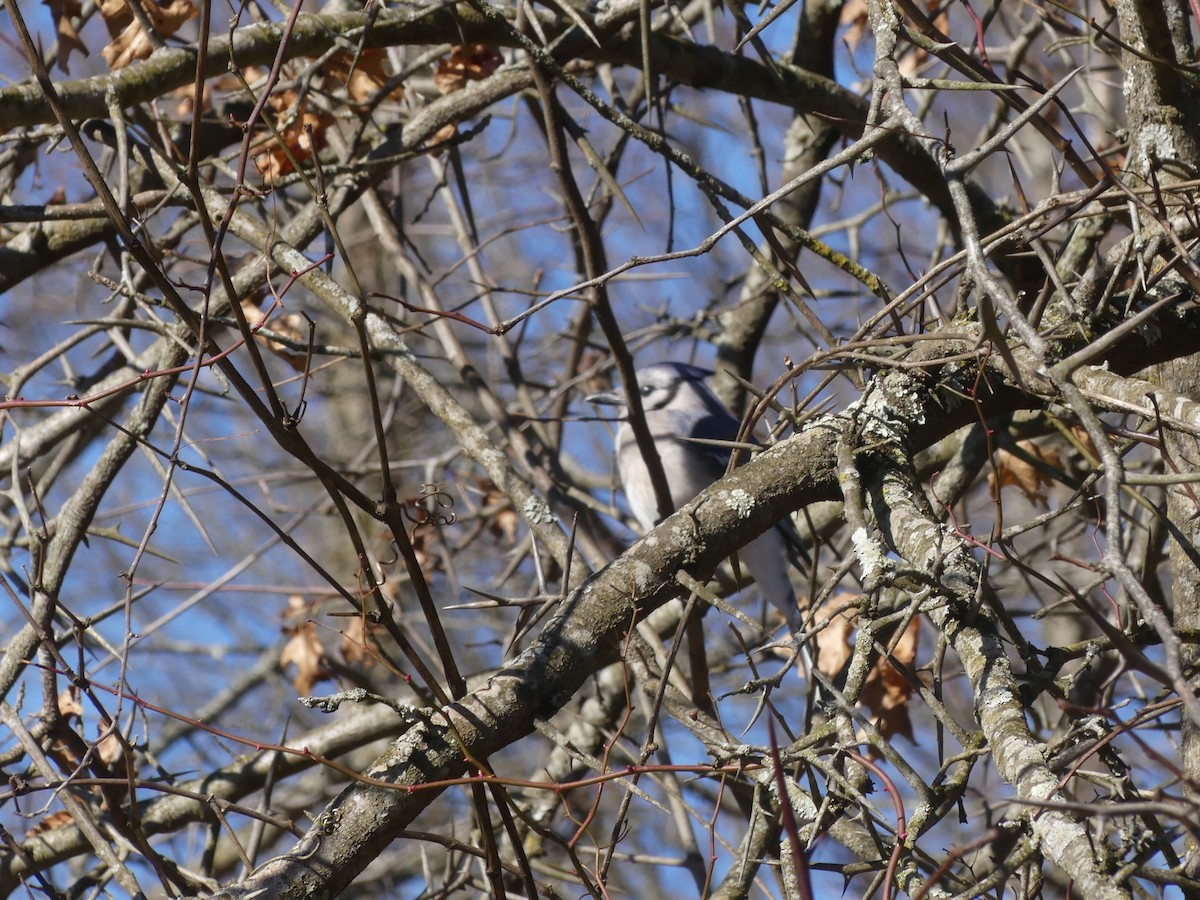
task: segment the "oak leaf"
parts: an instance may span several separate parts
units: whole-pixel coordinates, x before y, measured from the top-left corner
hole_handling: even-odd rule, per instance
[[[332,116],[324,111],[313,111],[294,89],[269,97],[268,106],[275,111],[275,124],[278,137],[273,134],[257,147],[254,157],[255,166],[267,185],[273,184],[281,177],[295,170],[295,164],[302,164],[315,156],[325,145],[325,131],[333,122]]]
[[[504,61],[497,49],[488,44],[463,44],[452,46],[450,55],[440,61],[433,77],[435,85],[441,94],[447,95],[462,89],[470,81],[482,80],[492,74]],[[439,145],[453,139],[457,133],[457,124],[450,123],[443,126],[425,143],[426,147],[435,148]]]
[[[134,16],[127,0],[98,0],[97,9],[106,25],[111,37],[116,37],[128,24],[134,20]]]
[[[1078,442],[1079,446],[1088,457],[1090,459],[1098,462],[1101,458],[1101,454],[1084,426],[1080,424],[1075,424],[1070,426],[1069,431],[1074,440]]]
[[[57,703],[59,715],[65,719],[74,716],[82,717],[83,713],[83,708],[81,704],[79,688],[73,686],[66,689],[60,693],[57,699]]]
[[[871,712],[881,733],[888,737],[898,733],[912,739],[912,725],[906,706],[914,692],[914,687],[892,660],[912,670],[914,666],[919,640],[919,620],[914,617],[893,641],[890,656],[877,654],[864,682],[859,699]],[[819,628],[814,638],[817,650],[815,665],[820,672],[831,679],[836,678],[850,660],[853,650],[852,634],[858,623],[858,596],[850,593],[840,593],[832,596],[817,607],[813,620]]]
[[[814,638],[817,647],[816,666],[821,673],[832,679],[839,674],[852,655],[851,637],[857,617],[857,596],[845,592],[830,596],[818,606],[813,618],[818,625],[828,619],[828,623],[820,627]]]
[[[611,372],[608,368],[601,368],[601,364],[605,361],[605,355],[593,348],[588,348],[582,354],[579,365],[580,370],[586,372],[591,371],[592,373],[580,386],[584,394],[593,394],[611,391],[613,387]]]
[[[126,67],[135,61],[148,58],[154,50],[154,45],[138,20],[123,1],[123,9],[118,10],[115,3],[101,3],[101,11],[112,32],[115,22],[128,21],[102,51],[103,55],[111,70],[115,71]],[[156,0],[150,0],[142,5],[155,32],[161,37],[171,36],[186,22],[199,14],[191,0],[167,0],[161,3]],[[112,14],[105,12],[106,7]]]
[[[63,72],[69,74],[69,59],[72,51],[78,51],[87,57],[89,52],[72,23],[72,18],[78,18],[82,11],[82,3],[78,0],[43,0],[43,4],[48,7],[51,17],[55,23],[58,42],[58,51],[57,66]]]
[[[58,810],[46,816],[25,833],[27,838],[32,838],[38,835],[59,829],[72,824],[73,818],[68,810]]]
[[[1017,486],[1030,502],[1043,508],[1049,506],[1045,489],[1053,485],[1053,479],[1046,468],[1062,471],[1063,465],[1061,457],[1057,451],[1051,448],[1044,448],[1027,439],[1016,444],[1031,460],[1004,449],[997,450],[994,469],[987,477],[993,499],[998,499],[1000,490],[1008,486]],[[1041,465],[1032,460],[1040,461]]]
[[[489,76],[503,64],[503,58],[496,48],[487,44],[476,43],[455,45],[451,49],[450,55],[439,62],[434,78],[435,87],[444,95],[463,89],[467,82],[481,80]]]
[[[107,734],[96,743],[96,748],[102,762],[109,766],[116,762],[122,757],[124,750],[124,745],[113,730],[108,730]]]
[[[369,623],[364,615],[356,615],[351,619],[348,627],[344,630],[340,648],[343,659],[350,664],[360,664],[366,667],[372,666],[379,659],[380,649],[375,634],[382,627],[374,623]]]
[[[480,503],[482,514],[487,517],[489,531],[496,537],[503,540],[506,546],[512,547],[515,543],[520,523],[520,517],[508,499],[490,479],[481,479],[480,484],[482,495]]]
[[[299,621],[295,625],[285,626],[283,630],[290,638],[281,653],[279,666],[282,670],[294,664],[293,686],[299,695],[304,696],[310,694],[313,687],[318,681],[332,677],[325,663],[325,650],[317,638],[315,624],[306,618],[310,606],[300,595],[293,595],[289,598],[286,618]]]
[[[200,110],[205,111],[212,109],[213,95],[227,94],[242,90],[241,83],[234,74],[226,73],[213,78],[206,79],[201,87],[200,102]],[[196,105],[196,85],[191,82],[170,92],[168,96],[177,100],[174,112],[176,118],[187,118],[192,115]],[[248,82],[252,83],[259,77],[256,67],[247,67],[242,73]]]
[[[890,643],[891,655],[880,655],[869,672],[860,695],[861,702],[869,708],[876,718],[876,725],[883,736],[887,738],[897,734],[903,735],[911,740],[913,736],[911,720],[908,713],[907,705],[914,692],[915,688],[908,678],[894,663],[899,663],[910,670],[914,668],[919,639],[919,619],[913,617],[903,631]]]
[[[305,318],[298,313],[288,313],[280,315],[273,315],[262,327],[289,340],[290,345],[260,333],[255,333],[258,342],[298,372],[302,372],[307,358],[306,351],[296,349],[295,345],[307,344],[308,334]],[[251,329],[263,322],[263,314],[255,303],[249,299],[244,299],[241,303],[242,311]]]
[[[427,523],[417,525],[412,531],[410,539],[419,568],[427,580],[443,568],[442,555],[436,552],[437,529],[434,525]]]
[[[839,24],[846,27],[841,40],[853,52],[870,32],[867,0],[848,0],[842,7]],[[913,45],[907,48],[898,61],[898,68],[902,76],[909,77],[915,75],[930,58],[928,51],[920,47]],[[934,24],[944,33],[950,25],[948,17],[944,11],[934,19]],[[926,10],[931,13],[936,11],[942,4],[937,0],[926,0]]]
[[[372,100],[386,85],[389,79],[385,66],[387,58],[384,49],[363,49],[357,58],[350,51],[336,53],[325,62],[322,68],[323,74],[333,84],[345,86],[348,99],[356,103],[365,103]],[[397,87],[389,94],[398,97],[403,93],[402,87]]]
[[[868,18],[868,9],[866,0],[848,0],[842,7],[839,24],[848,26],[843,35],[843,41],[851,51],[855,50],[868,32],[869,25]]]

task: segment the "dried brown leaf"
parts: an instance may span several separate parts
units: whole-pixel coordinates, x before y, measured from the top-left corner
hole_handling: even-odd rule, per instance
[[[872,667],[865,681],[860,697],[861,702],[869,708],[876,717],[876,724],[883,736],[888,737],[899,734],[912,739],[912,724],[906,707],[914,692],[914,687],[900,669],[893,664],[893,659],[911,670],[914,666],[919,640],[919,620],[914,617],[905,629],[893,643],[890,657],[881,655]]]
[[[1086,429],[1081,424],[1076,424],[1069,427],[1070,433],[1090,459],[1100,461],[1100,452],[1095,445]]]
[[[453,123],[449,123],[438,129],[426,142],[424,146],[436,148],[439,145],[451,140],[458,134],[457,125]]]
[[[292,595],[289,599],[287,618],[300,621],[283,629],[284,633],[291,636],[280,656],[280,668],[285,669],[290,665],[294,665],[293,685],[298,694],[302,696],[310,694],[314,685],[319,681],[332,676],[325,663],[325,650],[317,638],[315,624],[307,619],[309,604],[300,595]]]
[[[385,66],[387,57],[385,49],[363,49],[355,62],[355,54],[349,51],[343,51],[332,56],[324,65],[322,70],[326,78],[334,84],[344,86],[349,99],[357,104],[372,101],[385,86],[389,78]],[[391,94],[397,98],[403,94],[402,88],[398,87]]]
[[[381,627],[374,623],[368,623],[365,617],[360,615],[352,618],[348,627],[344,630],[340,650],[344,660],[350,664],[360,664],[366,667],[373,666],[379,657],[380,650],[375,634]]]
[[[183,119],[191,116],[196,106],[196,98],[195,83],[190,83],[170,92],[168,96],[178,99],[174,111],[176,118]],[[201,110],[207,110],[211,108],[211,90],[207,80],[202,87],[200,103]]]
[[[155,47],[138,20],[126,9],[130,20],[104,49],[102,53],[111,70],[115,71],[126,67],[135,61],[148,58]],[[151,24],[158,35],[163,38],[172,35],[186,22],[199,13],[190,0],[167,0],[162,3],[150,2],[143,5]],[[105,19],[111,26],[119,17],[105,15]]]
[[[587,395],[611,391],[613,387],[611,373],[605,370],[592,375],[581,385],[582,391]],[[594,348],[587,348],[580,359],[579,369],[583,371],[595,369],[603,362],[604,356],[601,352]]]
[[[307,324],[302,316],[296,312],[272,316],[263,327],[297,344],[305,344],[308,339]],[[289,364],[297,372],[302,371],[308,354],[276,339],[258,333],[256,337],[260,344],[266,347],[272,353]],[[244,316],[252,329],[263,320],[263,314],[252,300],[244,299],[241,304]]]
[[[41,834],[63,828],[71,824],[73,820],[71,814],[66,810],[59,810],[46,816],[32,828],[27,833],[27,838],[31,838]]]
[[[508,546],[514,546],[520,523],[520,518],[508,499],[490,479],[482,479],[479,483],[481,494],[480,504],[484,515],[489,516],[488,521],[489,531]]]
[[[96,744],[96,748],[102,762],[110,766],[122,757],[124,750],[124,745],[114,732],[109,732]]]
[[[1048,498],[1044,489],[1053,485],[1053,479],[1044,468],[1005,449],[1001,449],[996,453],[995,468],[987,477],[993,499],[998,498],[1000,490],[1008,486],[1017,486],[1030,502],[1044,508],[1048,507]],[[1056,450],[1039,446],[1031,441],[1026,440],[1018,443],[1018,447],[1048,467],[1059,470],[1063,469],[1062,458]]]
[[[515,545],[520,523],[520,517],[512,506],[508,503],[491,518],[489,525],[492,531],[497,537],[501,538],[506,546],[511,547]]]
[[[324,651],[315,634],[315,626],[311,623],[307,623],[298,629],[285,646],[280,656],[280,668],[285,669],[290,665],[295,665],[296,669],[293,678],[293,686],[300,696],[308,695],[316,683],[331,676],[324,664]]]
[[[818,606],[813,619],[818,624],[829,618],[828,623],[817,632],[814,639],[817,647],[816,666],[820,672],[830,678],[834,678],[843,668],[851,657],[852,647],[851,637],[857,617],[857,594],[839,593],[828,598]]]
[[[913,686],[891,660],[913,669],[919,641],[919,620],[914,618],[894,642],[891,658],[878,655],[867,674],[859,699],[872,713],[881,732],[886,736],[900,734],[912,738],[912,725],[906,706],[914,691]],[[817,649],[816,668],[827,677],[835,678],[847,664],[853,652],[852,634],[857,626],[859,595],[843,592],[831,596],[818,607],[813,618],[819,624],[827,620],[814,637]]]
[[[134,20],[134,15],[128,4],[128,0],[98,0],[97,8],[109,32],[110,37],[115,38],[128,24]]]
[[[848,27],[843,36],[843,40],[851,51],[855,50],[861,42],[868,29],[868,9],[866,0],[847,0],[841,10],[840,24]]]
[[[910,78],[919,75],[922,69],[931,58],[930,53],[922,47],[915,45],[909,45],[906,51],[902,53],[897,62],[898,71],[903,78]],[[950,25],[948,16],[939,0],[925,0],[926,12],[933,13],[942,7],[942,12],[933,18],[933,25],[944,34],[948,32]]]
[[[437,537],[437,529],[431,525],[425,525],[414,528],[410,538],[418,564],[426,579],[443,568],[441,555],[435,552],[433,548]]]
[[[224,73],[207,79],[203,83],[201,97],[201,109],[206,111],[212,108],[212,97],[217,96],[243,93],[242,81],[236,74]],[[190,117],[195,107],[196,99],[195,83],[189,83],[172,91],[167,95],[178,100],[174,113],[177,118]],[[255,66],[246,66],[240,73],[247,83],[253,84],[266,77],[266,70]]]
[[[311,110],[305,102],[300,100],[298,92],[290,90],[269,99],[268,104],[276,112],[275,123],[279,138],[273,135],[257,147],[254,159],[255,166],[267,185],[273,184],[282,176],[294,171],[293,158],[296,164],[302,164],[317,154],[325,145],[325,131],[334,121],[328,113]]]
[[[51,732],[52,739],[47,743],[45,749],[47,757],[53,761],[62,772],[72,772],[82,766],[87,749],[87,744],[79,733],[70,727],[60,722],[58,728]]]
[[[48,8],[51,16],[55,23],[59,47],[57,66],[63,72],[69,74],[69,59],[72,51],[78,51],[86,57],[90,54],[79,36],[71,20],[82,12],[82,4],[77,0],[42,0]]]
[[[83,709],[80,699],[80,690],[76,687],[69,687],[60,693],[57,699],[57,705],[60,716],[65,719],[74,716],[83,716]]]
[[[467,82],[481,80],[489,76],[503,64],[503,58],[497,49],[490,45],[477,43],[453,46],[449,56],[439,62],[434,78],[435,87],[444,95],[463,89]]]

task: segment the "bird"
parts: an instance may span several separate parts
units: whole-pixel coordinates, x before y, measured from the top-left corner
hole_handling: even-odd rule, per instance
[[[741,423],[705,384],[712,371],[682,362],[661,362],[641,368],[634,372],[647,426],[658,450],[673,506],[678,509],[726,473],[731,449],[705,442],[737,440]],[[799,550],[799,537],[789,518],[761,535],[737,551],[738,562],[750,573],[763,596],[782,612],[794,637],[803,632],[803,616],[789,577],[789,545]],[[624,419],[616,434],[615,445],[618,472],[631,511],[644,531],[652,529],[659,521],[658,505],[649,472],[630,425],[625,394],[613,391],[588,395],[589,403],[619,407],[618,416]]]

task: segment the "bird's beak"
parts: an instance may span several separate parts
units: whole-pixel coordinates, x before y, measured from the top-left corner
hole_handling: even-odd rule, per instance
[[[599,405],[622,406],[626,406],[626,398],[622,393],[615,391],[604,392],[588,395],[585,399],[586,402]]]

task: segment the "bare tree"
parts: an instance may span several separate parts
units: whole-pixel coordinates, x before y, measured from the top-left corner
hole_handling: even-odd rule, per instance
[[[1195,2],[955,3],[873,0],[765,5],[633,2],[301,4],[196,0],[4,1],[9,27],[0,55],[0,250],[5,390],[0,407],[0,578],[5,596],[0,889],[5,896],[687,896],[1200,897],[1200,554],[1200,265],[1200,103],[1193,49]],[[583,397],[619,385],[645,447],[635,369],[663,358],[700,363],[744,424],[725,476],[638,541],[613,475],[611,421]],[[809,561],[792,574],[808,627],[789,641],[743,577],[736,550],[791,515]],[[797,641],[817,658],[807,675],[793,658]]]

